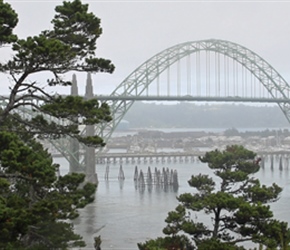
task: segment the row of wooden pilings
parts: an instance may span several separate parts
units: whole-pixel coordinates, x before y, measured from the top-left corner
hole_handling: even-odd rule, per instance
[[[289,169],[289,165],[290,155],[286,154],[275,154],[277,155],[272,154],[270,155],[262,155],[261,158],[261,168],[264,169],[265,169],[266,161],[267,163],[269,160],[270,169],[274,171],[275,163],[278,162],[278,169],[281,170],[285,169],[287,170]]]
[[[136,165],[133,179],[135,184],[135,188],[137,189],[144,190],[146,186],[147,186],[150,191],[154,187],[161,189],[167,190],[171,188],[175,191],[177,191],[179,186],[178,179],[178,175],[177,170],[169,170],[169,168],[162,168],[162,171],[158,169],[155,166],[155,170],[156,171],[152,172],[150,166],[148,167],[147,172],[148,173],[144,173],[142,169],[138,172],[138,168]],[[120,167],[118,177],[119,182],[120,181],[124,181],[125,179],[125,175],[121,164]],[[107,165],[105,173],[105,180],[109,180],[109,165]]]
[[[155,186],[156,187],[165,189],[165,190],[171,187],[175,190],[177,190],[179,185],[178,182],[178,177],[177,170],[169,170],[169,168],[162,168],[162,171],[157,169],[155,166],[155,170],[152,174],[150,166],[147,171],[145,175],[141,169],[139,173],[137,165],[135,168],[134,179],[135,185],[139,188],[144,190],[145,186],[151,187]]]

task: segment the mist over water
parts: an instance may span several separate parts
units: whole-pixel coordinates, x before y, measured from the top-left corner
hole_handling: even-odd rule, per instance
[[[195,175],[200,173],[212,175],[212,171],[205,164],[195,161],[196,162],[166,163],[145,163],[137,164],[138,170],[147,173],[148,166],[153,170],[156,168],[162,170],[162,168],[176,169],[178,173],[179,187],[177,191],[170,189],[166,190],[154,187],[150,190],[147,186],[143,191],[135,187],[133,179],[136,164],[123,164],[122,166],[125,176],[125,181],[118,180],[120,164],[110,164],[109,179],[105,180],[106,165],[97,165],[97,170],[99,181],[98,188],[96,192],[95,201],[80,212],[80,217],[74,221],[76,231],[83,236],[87,244],[87,249],[93,249],[93,238],[98,235],[101,235],[102,241],[101,250],[112,249],[137,249],[137,243],[158,237],[163,235],[162,230],[166,224],[164,221],[167,216],[168,212],[174,210],[178,203],[175,197],[186,192],[192,192],[193,190],[187,183],[191,175]],[[276,202],[271,204],[275,218],[290,223],[288,204],[290,200],[290,187],[289,170],[286,166],[281,170],[279,170],[279,161],[276,157],[273,168],[271,168],[269,159],[265,159],[265,165],[255,176],[262,184],[269,185],[275,182],[283,188],[281,198]],[[211,222],[210,216],[202,213],[192,214],[195,219],[210,224]],[[61,174],[67,173],[68,168],[68,163],[63,159],[57,157],[56,161],[61,164]],[[220,181],[217,177],[213,176],[215,181]]]

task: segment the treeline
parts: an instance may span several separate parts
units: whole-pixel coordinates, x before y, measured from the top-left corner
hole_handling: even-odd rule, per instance
[[[128,121],[131,128],[170,128],[174,127],[187,128],[248,128],[263,127],[267,128],[276,127],[288,127],[289,123],[283,113],[278,106],[253,106],[241,104],[204,104],[204,105],[192,103],[180,103],[172,105],[140,102],[135,102],[134,104],[124,117],[124,120]]]
[[[282,138],[289,137],[290,135],[290,133],[289,128],[277,129],[267,129],[256,131],[257,130],[251,131],[239,131],[238,129],[234,128],[229,128],[224,131],[224,135],[227,136],[240,136],[244,138],[253,137],[253,136],[266,137],[272,136]]]

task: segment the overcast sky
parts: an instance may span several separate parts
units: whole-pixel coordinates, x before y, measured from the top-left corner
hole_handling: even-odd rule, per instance
[[[98,41],[97,56],[112,60],[116,67],[115,72],[111,75],[97,74],[93,76],[95,93],[110,93],[138,66],[157,53],[176,44],[186,42],[212,38],[226,40],[240,44],[257,53],[269,63],[289,82],[290,78],[290,25],[290,1],[148,1],[93,1],[82,1],[88,3],[90,11],[100,18],[103,32]],[[19,0],[7,0],[19,15],[19,23],[15,31],[21,37],[37,34],[42,30],[51,28],[50,22],[54,14],[54,7],[63,1],[52,1],[37,0],[33,1]],[[85,79],[84,74],[77,74],[80,86],[82,79]]]

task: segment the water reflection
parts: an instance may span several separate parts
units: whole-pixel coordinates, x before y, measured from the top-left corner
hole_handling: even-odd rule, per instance
[[[160,163],[150,168],[151,174],[155,173],[155,167],[161,171],[168,169],[176,169],[178,173],[178,187],[159,185],[144,185],[140,186],[135,180],[136,165],[128,164],[122,166],[125,178],[120,181],[120,165],[117,164],[108,166],[104,165],[98,165],[97,170],[99,178],[99,185],[96,194],[95,202],[91,204],[81,211],[81,215],[78,219],[74,221],[77,232],[83,236],[87,243],[87,249],[93,249],[93,238],[97,235],[101,235],[102,239],[102,249],[137,249],[137,243],[146,241],[150,238],[155,238],[162,235],[162,230],[165,225],[164,221],[168,212],[174,210],[178,203],[175,197],[180,194],[194,191],[189,186],[187,182],[191,176],[199,173],[212,175],[211,171],[206,165],[197,161],[193,163],[170,163],[164,164]],[[276,203],[270,204],[277,219],[290,222],[288,205],[290,201],[290,185],[288,160],[282,160],[282,167],[280,167],[280,157],[265,157],[264,162],[259,172],[254,175],[262,184],[269,185],[275,182],[284,189],[280,199]],[[144,182],[148,182],[147,178],[148,165],[140,163],[137,167],[139,177],[141,169],[143,173]],[[199,220],[207,219],[202,215],[197,215]],[[219,177],[213,176],[214,181],[219,182]],[[62,162],[58,162],[63,166]]]
[[[125,179],[124,181],[124,179],[120,179],[118,180],[119,184],[120,190],[123,190],[124,186]]]

